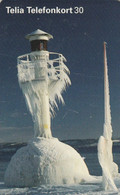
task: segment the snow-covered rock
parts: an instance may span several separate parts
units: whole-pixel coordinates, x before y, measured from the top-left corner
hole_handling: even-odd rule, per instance
[[[79,183],[83,181],[88,180],[90,177],[88,169],[83,159],[75,149],[74,149],[70,146],[61,142],[56,138],[46,139],[48,138],[42,138],[38,137],[29,142],[28,145],[18,150],[11,160],[5,173],[5,185],[10,186],[18,187],[33,186],[39,186],[43,184],[50,184],[54,185],[65,184],[72,184]]]

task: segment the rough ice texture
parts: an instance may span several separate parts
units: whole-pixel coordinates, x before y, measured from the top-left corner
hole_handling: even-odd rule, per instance
[[[90,179],[90,177],[88,169],[83,159],[76,150],[75,150],[70,146],[61,142],[56,138],[46,139],[48,138],[35,138],[33,141],[29,142],[27,146],[22,148],[18,150],[14,156],[12,158],[10,163],[9,164],[5,174],[5,184],[8,186],[20,187],[31,186],[39,186],[43,184],[50,184],[54,185],[67,184],[74,184],[82,182]]]
[[[65,59],[64,58],[61,54],[57,54],[57,56],[57,58],[53,59],[49,59],[48,55],[56,56],[56,54],[53,53],[50,55],[50,53],[46,51],[42,51],[40,52],[32,52],[31,54],[27,54],[21,57],[18,57],[18,78],[20,86],[25,97],[26,103],[29,110],[32,116],[34,124],[34,136],[36,137],[40,136],[41,137],[50,138],[52,137],[50,125],[50,116],[54,116],[55,115],[54,108],[57,107],[58,109],[57,100],[58,100],[64,103],[63,96],[62,98],[62,93],[71,82],[68,75],[70,73],[68,68],[67,67],[64,63]],[[25,58],[26,56],[27,60],[22,60],[22,58]],[[39,59],[33,60],[33,59],[37,57],[39,57]],[[44,58],[39,56],[43,55],[45,57]]]
[[[39,90],[40,90],[42,86],[42,90],[45,86],[44,85],[46,85],[46,89],[48,90],[50,106],[51,115],[54,115],[54,107],[58,107],[57,103],[57,99],[63,103],[64,103],[64,101],[62,95],[63,91],[65,91],[67,86],[71,85],[71,82],[68,75],[70,74],[70,72],[66,65],[64,63],[66,60],[63,55],[49,52],[48,51],[46,55],[52,56],[54,58],[55,55],[58,58],[52,59],[47,58],[40,60],[26,61],[22,60],[22,57],[17,57],[19,58],[18,69],[18,78],[20,86],[22,89],[25,96],[26,94],[26,93],[24,89],[24,85],[27,81],[28,82],[32,85],[31,88],[35,94],[37,96],[36,85],[34,89],[34,82],[36,79],[39,80],[39,85],[40,83]],[[33,56],[40,55],[40,53],[45,53],[45,51],[41,51],[43,52],[32,52],[34,53],[24,55],[24,56],[32,58]],[[30,113],[32,108],[33,107],[29,107],[30,101],[28,98],[29,98],[29,94],[28,92],[28,96],[26,99],[29,110],[30,108]],[[43,86],[42,85],[43,82]]]

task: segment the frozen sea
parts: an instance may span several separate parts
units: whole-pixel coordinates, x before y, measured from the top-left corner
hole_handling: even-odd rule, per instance
[[[102,191],[101,182],[95,183],[84,183],[77,185],[67,186],[69,185],[55,186],[44,186],[28,188],[6,188],[4,184],[4,173],[7,166],[11,158],[16,151],[21,147],[26,145],[26,143],[9,143],[5,144],[0,144],[0,195],[5,195],[12,194],[10,195],[19,194],[19,195],[26,194],[35,195],[37,194],[41,195],[46,194],[52,194],[56,195],[62,194],[60,195],[71,194],[82,194],[95,195],[100,194],[98,195],[111,194],[120,194],[120,177],[116,178],[115,182],[119,191],[118,193],[114,192],[106,192]],[[69,145],[70,145],[78,151],[81,155],[81,156],[85,158],[85,161],[88,167],[90,174],[98,177],[101,179],[102,172],[97,158],[97,140],[93,139],[89,139],[87,140],[71,140],[65,141],[63,142]],[[115,142],[113,148],[114,160],[118,165],[120,169],[120,153],[119,155],[120,147],[120,142]]]

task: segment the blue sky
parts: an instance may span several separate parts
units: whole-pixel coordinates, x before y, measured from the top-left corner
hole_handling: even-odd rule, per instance
[[[83,0],[72,0],[62,1],[55,0],[51,1],[28,0],[3,0],[0,6],[0,89],[0,142],[13,141],[22,141],[29,140],[33,135],[33,124],[32,119],[26,107],[24,98],[21,90],[20,90],[17,78],[17,56],[30,52],[30,46],[28,41],[24,38],[26,34],[30,33],[38,28],[53,35],[54,39],[49,41],[47,50],[61,53],[67,58],[67,65],[71,72],[70,77],[72,84],[63,95],[65,102],[64,106],[59,103],[59,108],[54,119],[52,119],[52,135],[61,139],[74,139],[97,138],[102,134],[104,118],[103,69],[103,42],[107,41],[107,51],[110,87],[111,105],[112,117],[113,133],[113,137],[120,137],[120,54],[120,3],[113,0]],[[49,8],[53,8],[57,6],[61,8],[78,7],[84,7],[84,14],[27,14],[7,14],[6,10],[6,6],[19,7],[24,9],[28,6],[37,7],[41,8],[45,6]]]

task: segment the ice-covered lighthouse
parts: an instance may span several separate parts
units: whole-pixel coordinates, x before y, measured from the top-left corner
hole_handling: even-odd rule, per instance
[[[54,108],[57,104],[56,99],[60,99],[63,103],[64,101],[61,94],[68,84],[70,84],[70,80],[68,76],[69,71],[64,63],[65,59],[62,54],[50,52],[47,51],[47,41],[53,37],[49,34],[38,29],[25,37],[30,40],[31,48],[31,53],[23,55],[18,57],[18,77],[19,83],[25,97],[27,105],[32,116],[34,124],[34,138],[28,142],[27,146],[22,148],[18,150],[11,160],[6,170],[4,179],[5,185],[9,186],[20,187],[29,187],[45,185],[78,184],[83,181],[89,181],[94,178],[90,174],[84,160],[76,150],[70,146],[61,142],[56,138],[52,137],[51,133],[50,122],[51,115],[54,114]]]
[[[63,99],[61,95],[62,91],[66,88],[66,86],[70,84],[70,80],[68,76],[69,71],[65,64],[64,63],[65,59],[62,54],[50,52],[47,51],[47,46],[48,42],[53,36],[41,30],[38,29],[25,37],[30,41],[31,47],[31,53],[23,55],[18,57],[18,78],[20,86],[21,87],[26,100],[27,105],[32,116],[34,123],[34,137],[39,137],[37,136],[49,138],[52,136],[51,133],[50,117],[54,112],[54,106],[57,106],[56,99],[57,98],[63,102]]]

